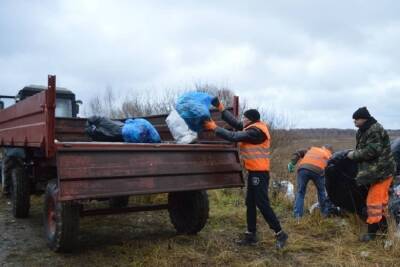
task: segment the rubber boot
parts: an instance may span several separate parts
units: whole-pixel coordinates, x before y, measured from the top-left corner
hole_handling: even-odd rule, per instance
[[[258,241],[256,233],[250,232],[246,231],[248,232],[245,232],[243,237],[240,239],[236,241],[237,246],[238,245],[245,246],[253,245],[257,244]]]
[[[372,224],[368,224],[368,232],[361,237],[361,241],[364,242],[368,242],[374,240],[376,238],[376,234],[379,228],[379,223],[376,223]]]
[[[276,248],[278,249],[282,249],[286,244],[287,238],[288,240],[288,236],[282,229],[280,232],[276,233]]]
[[[379,229],[382,233],[386,234],[388,229],[388,224],[385,216],[383,216],[381,221],[378,223],[379,227]]]

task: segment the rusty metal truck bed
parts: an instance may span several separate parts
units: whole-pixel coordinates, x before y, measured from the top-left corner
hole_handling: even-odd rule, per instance
[[[208,145],[204,144],[194,145],[159,144],[97,143],[83,142],[81,143],[56,143],[58,177],[60,185],[60,201],[69,200],[124,195],[130,195],[191,190],[200,190],[242,186],[240,163],[236,148],[229,145]]]
[[[35,192],[34,186],[45,183],[44,206],[44,223],[48,246],[55,251],[69,251],[74,250],[78,241],[79,220],[80,216],[163,209],[168,209],[172,223],[178,232],[192,234],[199,232],[204,226],[208,218],[209,206],[208,197],[205,190],[243,186],[243,178],[237,146],[219,139],[211,132],[206,131],[200,134],[198,143],[189,145],[175,144],[165,122],[166,114],[144,117],[155,126],[164,142],[157,144],[146,144],[94,142],[84,133],[86,118],[55,118],[55,94],[56,83],[55,76],[49,76],[48,89],[25,99],[4,110],[0,110],[0,147],[18,149],[23,152],[21,157],[7,157],[7,178],[10,179],[12,209],[15,217],[23,218],[29,216],[30,194]],[[128,197],[134,195],[154,194],[155,193],[168,193],[168,204],[133,207],[128,206]],[[110,201],[110,209],[85,209],[84,205],[90,199],[106,199]],[[212,111],[212,117],[221,126],[226,126],[220,119],[219,113]],[[237,102],[233,111],[237,114]]]

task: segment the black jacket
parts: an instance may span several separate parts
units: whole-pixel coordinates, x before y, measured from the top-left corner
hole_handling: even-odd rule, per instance
[[[234,115],[227,110],[222,111],[222,119],[226,122],[232,127],[237,130],[236,132],[225,129],[221,127],[217,127],[215,130],[216,135],[226,140],[233,142],[245,142],[253,144],[260,144],[264,142],[268,137],[259,129],[255,127],[251,127],[245,130],[242,122],[236,119]]]

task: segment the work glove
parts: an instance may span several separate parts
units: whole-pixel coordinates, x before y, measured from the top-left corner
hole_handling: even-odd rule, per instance
[[[224,110],[224,105],[219,101],[218,97],[214,97],[211,102],[211,104],[215,107],[221,112]]]
[[[206,120],[203,125],[205,129],[210,130],[215,130],[217,127],[216,123],[211,119],[210,120]]]
[[[288,168],[288,172],[291,173],[293,173],[295,169],[295,164],[294,164],[291,162],[289,162],[287,168]]]

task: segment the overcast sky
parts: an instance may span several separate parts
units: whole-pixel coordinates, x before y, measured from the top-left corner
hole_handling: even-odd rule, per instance
[[[49,1],[27,1],[5,0],[0,2],[0,94],[13,94],[27,84],[46,84],[47,74],[56,74],[58,86],[66,87],[75,91],[79,99],[88,102],[93,93],[98,94],[110,85],[122,95],[144,90],[160,94],[167,88],[193,88],[195,83],[207,83],[230,88],[241,97],[246,98],[250,106],[271,108],[288,115],[297,128],[315,127],[354,128],[351,115],[359,106],[367,106],[372,114],[387,128],[400,129],[400,1],[305,1],[300,0],[286,1],[88,1],[81,0]]]

